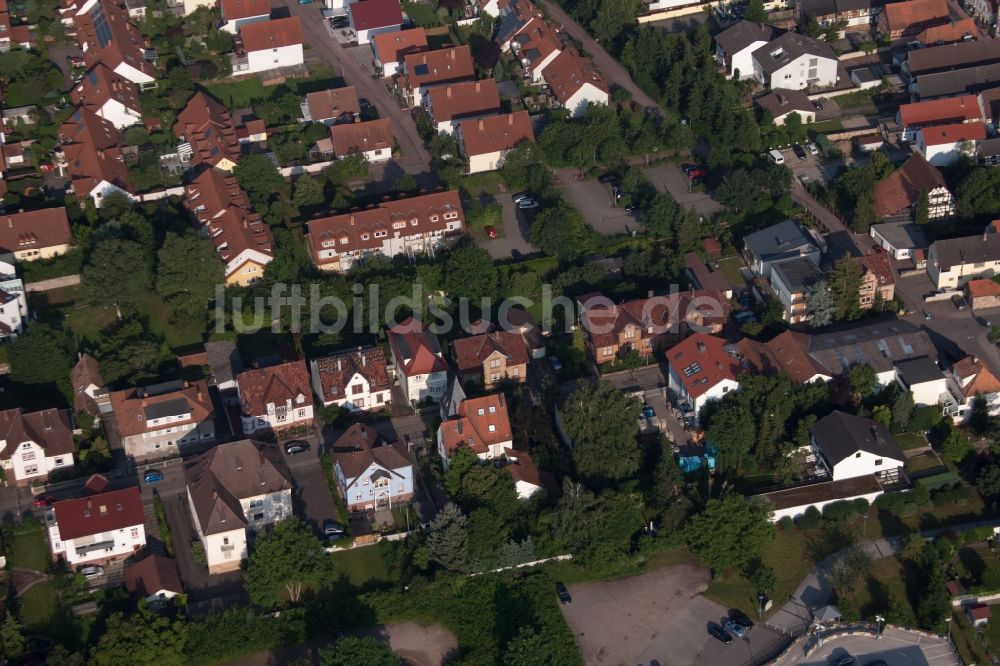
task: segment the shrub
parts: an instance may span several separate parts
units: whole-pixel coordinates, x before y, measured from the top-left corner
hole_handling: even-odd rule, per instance
[[[908,427],[911,431],[918,432],[924,432],[929,430],[941,422],[942,418],[940,408],[931,406],[919,407],[914,409],[909,421]]]
[[[985,592],[1000,591],[1000,567],[993,566],[984,570],[980,577],[981,591]]]
[[[781,518],[778,522],[779,528],[785,531],[787,531],[794,527],[794,522],[791,517],[786,515]]]
[[[814,529],[820,526],[821,519],[821,515],[819,510],[814,506],[809,506],[805,511],[803,515],[799,517],[797,523],[800,529],[805,530]]]
[[[868,512],[870,505],[869,501],[864,498],[856,498],[853,502],[854,511],[859,515],[864,515]]]
[[[845,500],[840,500],[826,505],[822,511],[824,519],[832,521],[843,521],[855,514],[853,503]]]

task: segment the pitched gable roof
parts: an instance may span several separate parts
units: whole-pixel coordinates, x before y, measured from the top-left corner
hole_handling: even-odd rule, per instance
[[[875,253],[877,254],[866,255],[856,258],[857,263],[862,267],[863,274],[871,272],[880,287],[894,284],[894,274],[889,257],[889,253]]]
[[[60,143],[59,148],[63,153],[74,192],[78,197],[88,196],[103,180],[128,192],[134,191],[120,147],[118,131],[111,122],[96,115],[93,111],[80,107],[60,127],[57,133]]]
[[[271,10],[269,0],[219,0],[222,16],[225,21],[231,21],[248,18],[269,15]]]
[[[469,446],[477,455],[486,453],[491,445],[512,441],[512,434],[506,401],[502,392],[475,398],[466,399],[459,405],[456,417],[444,420],[439,431],[449,458],[460,446]]]
[[[753,58],[765,74],[770,75],[803,56],[812,56],[825,58],[831,60],[837,60],[836,55],[828,43],[796,32],[788,32],[783,34],[767,44],[758,47],[752,54]]]
[[[405,376],[411,376],[444,372],[448,369],[444,360],[439,342],[434,334],[425,327],[421,321],[410,317],[390,328],[386,333],[395,358],[404,365],[398,369]]]
[[[925,146],[949,145],[966,141],[978,141],[986,138],[986,132],[985,125],[978,123],[959,123],[961,124],[942,125],[923,128],[918,131],[922,135]]]
[[[890,32],[904,31],[911,26],[927,23],[939,22],[943,23],[948,19],[949,14],[946,0],[909,0],[902,2],[887,3],[883,9]]]
[[[315,122],[321,122],[328,119],[339,118],[345,114],[360,114],[360,103],[354,86],[345,86],[340,88],[336,88],[308,93],[305,98],[311,119]]]
[[[65,207],[60,207],[0,215],[0,252],[15,252],[27,250],[38,250],[72,244],[72,235]]]
[[[812,427],[811,431],[816,442],[828,463],[833,466],[861,451],[899,461],[905,458],[891,433],[881,424],[873,420],[853,415],[838,410],[818,420]]]
[[[175,560],[159,555],[154,554],[124,568],[124,583],[127,591],[131,594],[136,593],[145,597],[165,591],[181,594],[184,590],[178,572]]]
[[[760,41],[769,42],[781,32],[776,28],[769,25],[756,23],[751,21],[741,20],[718,34],[715,38],[716,42],[729,57],[746,48],[755,42]]]
[[[0,411],[0,439],[6,443],[0,454],[0,459],[9,460],[16,449],[22,444],[30,441],[42,448],[46,456],[71,455],[74,451],[73,430],[69,411],[54,408],[33,412],[25,412],[21,407]]]
[[[498,111],[500,106],[499,94],[496,82],[492,79],[462,82],[431,88],[428,92],[430,109],[435,122],[440,123],[467,116]]]
[[[952,370],[965,397],[970,399],[978,394],[991,394],[1000,392],[1000,381],[983,361],[973,356],[967,356],[954,363]]]
[[[53,509],[58,526],[60,539],[64,541],[145,524],[145,516],[138,487],[132,486],[127,488],[92,494],[83,497],[58,501],[53,504]]]
[[[591,85],[605,93],[609,92],[608,84],[603,77],[593,66],[592,62],[573,50],[568,49],[563,51],[544,69],[543,74],[545,81],[550,87],[554,96],[561,104],[565,104],[585,85]]]
[[[470,48],[467,44],[433,51],[427,51],[406,55],[403,59],[406,82],[411,88],[475,78],[475,70]]]
[[[387,390],[392,386],[383,352],[380,347],[345,352],[324,358],[314,359],[311,364],[322,393],[321,397],[322,401],[349,399],[347,388],[353,377],[358,374],[368,382],[370,391],[380,391]]]
[[[402,24],[402,13],[399,0],[363,0],[348,5],[348,11],[351,16],[352,22],[356,31],[373,29],[390,26],[398,26]]]
[[[137,89],[134,83],[128,79],[114,72],[103,63],[98,63],[85,73],[71,92],[71,98],[74,104],[81,105],[90,110],[96,112],[103,108],[106,103],[113,100],[119,102],[128,109],[137,113],[141,111]]]
[[[918,202],[922,191],[930,192],[940,187],[946,187],[945,181],[939,170],[932,165],[920,153],[914,153],[902,167],[877,183],[874,190],[875,210],[877,216],[884,217],[908,210]]]
[[[303,44],[303,36],[300,17],[296,16],[281,18],[247,24],[239,28],[243,43],[246,52],[265,51],[290,46]]]
[[[459,128],[463,150],[470,156],[483,155],[511,149],[523,142],[534,142],[534,135],[527,110],[514,113],[464,121],[460,124]]]
[[[374,52],[377,60],[384,65],[390,63],[399,63],[408,54],[422,51],[428,49],[428,44],[425,30],[421,26],[408,30],[387,32],[376,35],[372,40]]]
[[[499,331],[453,340],[452,349],[460,372],[476,372],[481,371],[486,360],[494,354],[499,353],[507,359],[507,365],[522,365],[528,363],[528,351],[522,335],[505,331]]]
[[[199,91],[192,96],[178,115],[173,128],[173,134],[189,143],[194,150],[190,164],[195,165],[204,162],[214,167],[224,159],[234,162],[238,161],[241,152],[232,118],[227,108],[206,93]]]
[[[340,468],[345,478],[349,480],[348,488],[356,481],[359,475],[374,465],[394,476],[401,476],[401,470],[412,466],[413,460],[407,451],[406,444],[398,440],[389,444],[370,427],[356,422],[335,441],[332,448],[334,464]]]
[[[740,369],[737,360],[726,351],[727,342],[721,338],[700,333],[695,333],[668,350],[667,357],[670,366],[684,386],[689,396],[696,399],[721,382],[726,380],[737,381],[737,376]]]
[[[357,123],[341,123],[331,127],[331,136],[335,154],[340,157],[356,153],[364,153],[375,150],[391,150],[395,143],[390,119],[385,118]]]
[[[268,404],[285,405],[289,400],[294,408],[313,405],[309,374],[304,361],[300,360],[267,367],[248,370],[239,374],[237,378],[238,393],[240,397],[242,413],[247,416],[259,416],[267,413]]]
[[[111,393],[110,400],[120,434],[125,437],[140,435],[151,430],[201,423],[214,417],[214,407],[208,392],[207,383],[203,380],[192,382],[171,382],[145,387],[131,388]],[[152,425],[147,422],[167,416],[178,416],[184,414],[188,415],[187,419]]]
[[[982,112],[977,96],[973,95],[964,95],[955,97],[922,101],[900,105],[899,110],[900,122],[905,127],[910,127],[928,124],[942,123],[946,124],[971,121],[982,119]]]

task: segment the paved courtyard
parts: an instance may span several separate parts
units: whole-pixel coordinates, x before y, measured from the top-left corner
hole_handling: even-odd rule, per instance
[[[803,656],[801,643],[797,643],[789,653],[778,662],[777,666],[789,666],[796,664],[815,666],[827,666],[843,656],[854,656],[861,665],[877,660],[882,660],[890,666],[956,666],[960,663],[947,638],[940,637],[894,627],[887,627],[881,640],[868,636],[858,635],[829,639],[807,657]]]

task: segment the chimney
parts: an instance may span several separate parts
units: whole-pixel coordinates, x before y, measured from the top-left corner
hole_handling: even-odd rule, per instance
[[[477,93],[480,92],[481,88],[481,81],[479,80],[478,79],[475,83],[475,89]]]
[[[201,390],[199,389],[197,393],[197,400],[198,402],[202,402],[203,400],[203,394]]]
[[[338,356],[337,361],[337,368],[338,372],[340,372],[342,368],[341,367],[341,360]]]
[[[361,361],[362,367],[366,367],[366,363],[367,357],[365,354],[361,354]]]
[[[514,122],[514,115],[513,113],[508,115],[508,122],[509,126],[513,126]]]
[[[484,123],[483,119],[479,119],[478,122],[478,128],[481,132],[484,128]]]
[[[457,422],[457,431],[459,435],[463,434],[463,420],[459,419]]]
[[[449,85],[446,89],[446,97],[450,99],[452,95],[452,87],[450,86]]]
[[[979,361],[978,360],[977,356],[973,355],[970,358],[972,363],[975,364]]]

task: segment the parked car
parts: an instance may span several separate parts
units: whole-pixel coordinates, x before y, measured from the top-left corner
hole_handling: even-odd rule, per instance
[[[805,147],[811,155],[815,156],[819,154],[819,150],[816,143],[810,143]]]
[[[490,225],[485,228],[486,233],[489,239],[494,239],[498,237],[497,229],[494,226]]]
[[[858,663],[856,658],[848,654],[848,655],[839,658],[834,662],[836,666],[857,666]]]
[[[720,626],[714,623],[710,623],[708,626],[708,633],[721,642],[728,644],[732,643],[732,636]]]
[[[814,101],[813,104],[815,110],[823,110],[823,106],[822,102],[818,101]]]
[[[799,144],[795,144],[793,147],[793,151],[797,157],[801,160],[807,159],[808,156],[805,149]]]
[[[614,172],[607,172],[598,177],[598,182],[605,184],[612,184],[620,182],[620,176]]]
[[[518,209],[524,210],[538,208],[539,205],[538,202],[533,199],[529,198],[524,198],[517,202]]]
[[[86,63],[83,57],[77,56],[70,56],[69,60],[71,65],[74,67],[84,67]]]
[[[738,638],[743,639],[746,635],[747,629],[741,625],[731,620],[725,623],[724,627],[726,631]]]
[[[689,163],[682,163],[680,166],[681,170],[688,176],[692,171],[701,170],[701,167],[695,164]]]
[[[557,582],[555,585],[557,596],[561,604],[568,604],[572,603],[572,598],[565,585],[561,582]]]
[[[700,168],[694,168],[686,173],[689,179],[693,180],[697,178],[703,178],[707,176],[707,170]]]
[[[967,307],[966,301],[962,295],[958,294],[954,294],[951,298],[952,302],[959,311],[964,311]]]
[[[754,624],[752,620],[748,616],[738,609],[733,608],[729,610],[728,616],[731,621],[736,623],[748,630],[753,628]]]
[[[563,367],[558,357],[554,355],[550,355],[548,358],[550,364],[553,369],[557,372],[561,371]]]
[[[48,496],[44,495],[39,495],[34,499],[33,504],[34,507],[47,507],[52,503],[52,499]]]
[[[96,565],[85,565],[77,569],[77,573],[82,575],[89,580],[103,575],[104,571],[103,567]]]
[[[163,472],[160,470],[153,469],[155,470],[147,470],[144,474],[143,478],[144,482],[148,484],[152,484],[161,481],[165,478]]]
[[[323,521],[323,532],[325,537],[330,541],[335,540],[343,536],[345,533],[344,527],[332,519],[327,519]]]
[[[310,447],[309,443],[303,440],[292,440],[285,444],[285,450],[286,454],[291,455],[302,453],[308,451]]]
[[[883,254],[888,252],[886,248],[882,246],[876,246],[872,249],[875,254]]]
[[[519,203],[522,200],[528,199],[532,199],[532,196],[530,194],[523,192],[514,194],[512,198],[515,203]]]

